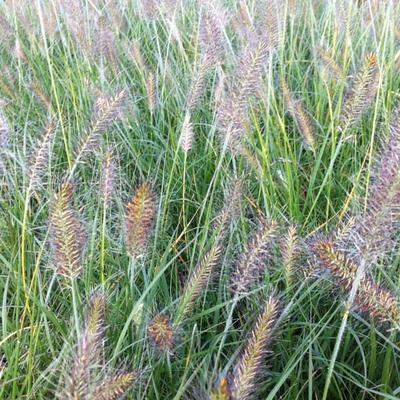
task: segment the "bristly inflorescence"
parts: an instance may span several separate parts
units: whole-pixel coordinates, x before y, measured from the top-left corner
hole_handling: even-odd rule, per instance
[[[248,339],[244,350],[235,368],[231,386],[232,396],[232,400],[248,400],[252,399],[257,388],[257,380],[263,368],[266,356],[269,352],[268,346],[271,342],[273,333],[275,329],[280,310],[280,301],[274,296],[270,296],[263,310],[259,316],[251,333]]]
[[[371,278],[367,276],[362,276],[355,299],[357,309],[368,314],[382,323],[386,322],[398,324],[400,316],[400,312],[397,299],[387,290],[373,282]],[[321,268],[329,271],[339,287],[348,292],[352,289],[359,267],[353,260],[349,259],[345,253],[338,250],[333,242],[328,239],[316,241],[313,245],[312,249]]]
[[[238,6],[238,9],[236,13],[232,18],[231,23],[235,32],[239,39],[243,43],[248,43],[251,39],[254,34],[254,29],[253,22],[248,9],[247,3],[245,0],[241,0]]]
[[[126,233],[126,241],[128,253],[132,257],[143,255],[146,249],[151,235],[156,213],[156,199],[152,187],[147,183],[142,183],[137,189],[131,201],[127,204],[125,217]]]
[[[165,315],[161,314],[157,314],[148,325],[148,334],[156,350],[162,353],[172,353],[175,343],[175,330],[169,317]]]
[[[55,121],[51,120],[48,124],[45,131],[40,140],[35,150],[32,155],[29,163],[28,174],[28,182],[29,190],[35,191],[40,185],[41,183],[41,178],[48,164],[50,157],[51,146],[53,142],[55,135],[56,129],[56,125]]]
[[[268,55],[268,48],[263,40],[259,40],[254,43],[252,42],[247,45],[239,58],[239,61],[229,89],[222,100],[218,110],[218,120],[220,136],[220,140],[223,146],[234,152],[240,151],[241,145],[249,124],[249,120],[248,115],[252,98],[259,92],[261,85],[263,68]]]
[[[301,251],[301,246],[296,225],[290,225],[287,230],[286,235],[281,239],[280,247],[282,258],[283,269],[286,281],[288,287],[292,286],[293,283],[294,269],[299,258]]]
[[[149,71],[147,75],[145,84],[146,88],[147,100],[149,110],[152,115],[155,111],[157,106],[157,79],[155,74],[153,71]]]
[[[276,221],[259,220],[257,231],[254,233],[249,242],[247,251],[241,254],[236,264],[235,270],[232,277],[232,288],[236,294],[247,294],[253,285],[258,279],[264,271],[266,267],[266,263],[271,255],[271,248],[277,234],[278,226]]]
[[[239,215],[242,202],[243,201],[244,185],[243,181],[239,178],[236,178],[231,181],[229,188],[226,191],[224,198],[224,202],[222,207],[217,214],[214,220],[213,227],[220,239],[222,241],[229,229],[230,223],[236,219]]]
[[[325,79],[330,80],[334,82],[339,82],[344,80],[343,72],[332,56],[324,47],[320,46],[316,46],[315,51],[316,56],[319,63]]]
[[[112,150],[108,150],[105,155],[103,160],[102,167],[100,182],[100,191],[104,207],[108,208],[111,202],[114,190],[116,167]]]
[[[282,78],[281,83],[282,95],[289,113],[296,123],[303,138],[304,143],[307,148],[315,152],[316,138],[315,129],[312,121],[309,115],[305,109],[301,101],[294,96],[290,90],[286,81]]]
[[[116,72],[118,65],[118,57],[116,51],[116,45],[114,36],[109,23],[106,16],[99,16],[97,23],[98,28],[97,33],[97,46],[99,54],[106,59],[111,66]]]
[[[351,86],[345,97],[342,107],[342,113],[340,117],[340,123],[339,127],[342,131],[354,127],[360,120],[364,111],[369,107],[375,98],[377,93],[379,80],[379,73],[376,56],[373,54],[368,54],[365,58],[363,65],[351,81]]]
[[[354,237],[360,256],[369,263],[373,263],[378,258],[383,256],[395,246],[396,236],[400,226],[400,108],[395,111],[391,125],[389,141],[385,144],[377,161],[372,176],[371,185],[367,194],[367,200],[364,214],[357,221],[354,231]]]
[[[125,395],[128,390],[137,379],[137,372],[126,372],[121,371],[105,377],[102,381],[96,384],[90,399],[97,400],[117,400],[125,397]]]
[[[215,14],[215,10],[211,6],[206,4],[201,15],[200,28],[200,44],[202,55],[202,63],[205,64],[207,69],[214,67],[215,64],[222,60],[224,52],[224,36],[220,20]]]
[[[279,49],[283,42],[285,25],[285,6],[279,0],[262,0],[258,2],[259,21],[257,21],[256,27],[258,35],[265,41],[269,50],[270,51]]]
[[[116,400],[122,398],[137,378],[137,372],[113,372],[110,374],[104,374],[104,365],[102,365],[102,357],[104,357],[105,314],[106,300],[105,295],[99,292],[95,292],[90,299],[84,327],[78,338],[78,343],[71,361],[71,367],[66,371],[64,385],[58,396],[61,399],[73,400],[80,399],[107,400]],[[100,380],[94,373],[97,369],[103,375]]]
[[[72,203],[73,191],[73,186],[71,182],[66,182],[60,189],[53,199],[50,210],[50,231],[56,272],[60,275],[72,279],[77,277],[81,274],[83,267],[83,254],[85,249],[86,235],[86,230],[82,219],[73,207]]]
[[[85,326],[78,339],[78,343],[72,359],[71,369],[66,375],[65,390],[64,394],[68,399],[83,398],[88,395],[90,388],[90,382],[91,372],[94,367],[99,367],[100,359],[103,351],[104,343],[104,317],[106,301],[104,295],[100,293],[95,293],[91,296],[86,317]]]
[[[184,153],[188,153],[191,149],[193,144],[194,136],[194,132],[192,124],[190,118],[190,112],[187,112],[185,115],[181,130],[180,138],[179,140],[179,144],[182,149]]]
[[[206,82],[206,77],[208,70],[207,64],[201,63],[196,72],[193,80],[190,87],[186,102],[186,107],[189,112],[193,112],[198,106],[203,95],[204,90]]]
[[[101,95],[97,98],[94,113],[90,127],[84,135],[79,146],[76,151],[75,165],[83,161],[85,157],[91,153],[98,145],[102,134],[116,121],[121,118],[121,111],[123,107],[127,96],[127,92],[124,88],[112,97]]]
[[[212,245],[210,250],[205,254],[195,268],[184,288],[177,312],[177,316],[173,325],[177,326],[187,317],[209,281],[213,276],[215,269],[219,262],[222,250],[220,244],[217,242]]]

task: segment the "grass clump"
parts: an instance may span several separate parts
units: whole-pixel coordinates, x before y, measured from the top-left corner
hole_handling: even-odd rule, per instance
[[[249,399],[395,399],[400,397],[399,302],[400,155],[399,88],[399,3],[394,1],[272,0],[249,1],[61,0],[2,2],[0,6],[0,399],[144,400],[179,399],[244,400]]]

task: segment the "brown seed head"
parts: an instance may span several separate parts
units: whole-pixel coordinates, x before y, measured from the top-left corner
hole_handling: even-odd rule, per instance
[[[135,257],[143,254],[146,249],[148,243],[151,235],[156,213],[156,205],[155,196],[149,184],[145,183],[138,187],[131,201],[127,204],[126,211],[126,225],[127,247],[129,255]]]
[[[174,330],[171,323],[170,319],[165,315],[157,314],[150,323],[148,327],[148,333],[153,343],[158,351],[170,353],[174,349],[175,339]]]

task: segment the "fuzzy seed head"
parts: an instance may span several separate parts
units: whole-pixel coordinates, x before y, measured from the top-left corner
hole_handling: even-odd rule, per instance
[[[204,256],[197,265],[185,286],[178,310],[177,320],[175,320],[175,325],[179,325],[190,313],[199,297],[202,293],[210,279],[213,278],[214,273],[221,256],[221,246],[216,242]]]
[[[388,142],[384,145],[382,150],[375,163],[372,175],[371,184],[369,188],[364,215],[359,218],[356,225],[354,238],[361,256],[367,263],[372,264],[379,258],[383,257],[395,247],[397,234],[400,226],[400,107],[395,112],[391,127],[390,137]]]
[[[248,293],[254,283],[255,283],[265,270],[267,260],[270,258],[272,245],[277,236],[278,225],[276,221],[270,221],[261,220],[258,225],[257,231],[253,235],[249,242],[247,251],[241,254],[235,268],[232,279],[232,286],[235,293]]]
[[[155,72],[150,71],[148,74],[146,81],[146,88],[148,107],[151,114],[153,114],[157,106],[157,86],[156,77],[154,73]]]
[[[358,123],[366,109],[371,105],[377,94],[379,78],[379,73],[377,63],[377,59],[374,54],[370,54],[365,57],[363,66],[355,76],[350,83],[351,87],[344,99],[340,121],[339,129],[343,131],[354,127]]]
[[[397,299],[387,290],[376,284],[368,277],[362,277],[355,300],[357,308],[360,311],[368,314],[382,323],[388,322],[393,323],[398,323],[400,315],[399,307]],[[351,291],[358,269],[358,265],[347,257],[344,253],[336,249],[335,245],[330,240],[319,240],[313,246],[313,251],[321,267],[329,271],[339,287],[343,289],[347,292]]]
[[[223,206],[216,216],[213,225],[213,230],[217,232],[221,239],[222,240],[229,229],[230,224],[239,216],[241,204],[243,199],[244,185],[242,180],[237,178],[232,181],[228,189],[225,194]]]
[[[207,68],[206,64],[202,63],[198,69],[194,79],[191,84],[191,86],[187,98],[187,109],[191,112],[195,110],[198,106],[203,95],[205,87],[206,80]]]
[[[283,267],[287,285],[290,287],[293,282],[294,269],[295,267],[301,251],[301,247],[300,245],[296,226],[292,225],[288,228],[287,233],[281,242],[280,246],[283,262]]]
[[[203,59],[208,67],[212,67],[222,59],[224,51],[224,37],[220,21],[215,14],[213,8],[206,6],[202,15],[200,25],[200,43]]]
[[[97,37],[97,45],[98,53],[107,60],[112,67],[114,71],[117,71],[118,65],[118,57],[116,51],[116,45],[114,35],[107,20],[106,16],[100,16],[98,20]]]
[[[315,151],[316,136],[314,127],[310,117],[304,108],[302,103],[292,94],[287,84],[283,78],[281,84],[283,98],[289,113],[296,123],[303,138],[304,143],[306,148]]]
[[[279,300],[272,295],[268,300],[263,310],[259,316],[253,329],[247,341],[246,346],[234,371],[232,386],[232,398],[235,400],[248,400],[252,399],[257,387],[257,379],[263,366],[266,357],[268,353],[268,345],[270,344],[279,314],[280,304]]]
[[[140,42],[137,40],[133,40],[130,44],[129,49],[128,47],[127,53],[130,58],[138,67],[141,71],[145,71],[145,64],[141,49]]]
[[[156,213],[156,205],[155,196],[149,184],[148,183],[144,183],[137,189],[131,201],[127,204],[125,221],[126,225],[127,246],[128,252],[131,257],[136,257],[143,254],[145,251],[151,235]]]
[[[91,399],[96,400],[115,400],[122,399],[132,385],[137,379],[137,372],[118,372],[118,373],[104,378],[99,384],[96,384],[96,387],[93,392]]]
[[[320,46],[315,47],[315,53],[321,68],[321,70],[325,79],[330,80],[334,82],[339,82],[344,80],[343,72],[339,66],[327,50]]]
[[[105,131],[111,127],[113,123],[121,119],[121,112],[123,109],[125,102],[127,93],[125,89],[124,89],[111,98],[104,95],[101,95],[97,98],[91,125],[85,134],[76,152],[76,163],[82,162],[86,156],[93,152],[98,147],[101,136]]]
[[[100,191],[103,203],[105,208],[108,208],[111,202],[114,190],[115,174],[116,166],[114,160],[113,153],[110,149],[105,155],[102,166],[102,172],[100,182]]]
[[[187,153],[191,150],[194,138],[194,132],[192,124],[190,120],[190,114],[191,113],[187,112],[184,119],[182,126],[180,139],[179,140],[179,144],[182,149],[185,153]]]
[[[284,12],[284,6],[278,0],[268,0],[258,2],[258,11],[260,18],[257,27],[257,32],[259,36],[263,38],[268,47],[269,50],[277,50],[282,45],[284,34],[285,25]]]
[[[85,249],[86,233],[82,220],[78,214],[74,209],[72,205],[73,188],[72,183],[68,182],[63,184],[59,192],[55,195],[51,205],[50,216],[50,224],[51,238],[53,250],[55,267],[58,274],[67,278],[72,279],[77,277],[81,274],[83,267],[83,254]]]
[[[174,329],[170,320],[167,316],[161,314],[157,314],[150,323],[148,327],[148,333],[151,340],[157,350],[163,353],[171,353],[173,350],[175,342],[175,338]]]
[[[248,115],[250,107],[250,101],[261,89],[263,68],[268,56],[268,50],[264,41],[257,41],[259,42],[249,44],[243,51],[239,59],[234,78],[230,88],[225,94],[218,109],[218,124],[220,135],[220,140],[223,146],[235,153],[240,149],[241,143],[249,124]]]
[[[40,186],[41,182],[41,178],[44,173],[49,161],[51,148],[55,135],[56,128],[56,124],[54,121],[50,121],[45,131],[38,144],[36,149],[31,157],[28,170],[28,176],[29,186],[30,190],[36,190]]]

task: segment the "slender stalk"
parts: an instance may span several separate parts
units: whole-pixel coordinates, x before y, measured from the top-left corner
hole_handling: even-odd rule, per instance
[[[106,234],[106,223],[107,211],[107,207],[105,203],[103,203],[102,216],[102,222],[101,241],[101,245],[100,266],[100,273],[101,283],[103,287],[105,283],[105,262],[106,252],[105,248]]]

